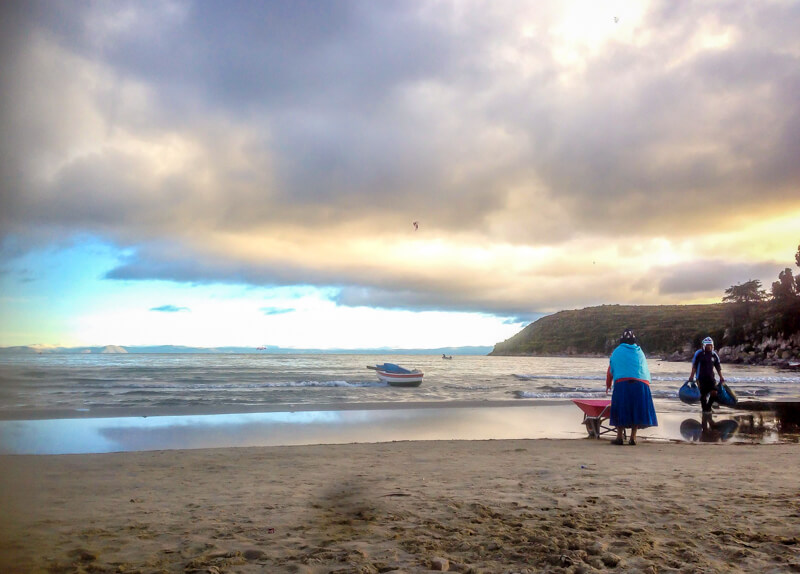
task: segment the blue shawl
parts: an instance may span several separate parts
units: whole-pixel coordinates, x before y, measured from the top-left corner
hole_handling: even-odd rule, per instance
[[[644,353],[638,345],[622,343],[612,352],[608,372],[610,381],[615,381],[623,379],[633,379],[641,381],[649,385],[651,377]]]

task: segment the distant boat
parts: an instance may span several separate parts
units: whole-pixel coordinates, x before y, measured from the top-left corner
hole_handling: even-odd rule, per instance
[[[443,354],[442,357],[442,359],[451,360],[453,358],[452,355],[447,355]]]
[[[367,369],[375,370],[380,381],[385,382],[391,386],[402,387],[417,387],[421,385],[424,373],[418,369],[410,370],[395,364],[388,363],[372,366],[368,366]]]

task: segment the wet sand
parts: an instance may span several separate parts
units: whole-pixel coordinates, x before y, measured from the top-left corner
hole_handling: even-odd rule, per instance
[[[84,454],[141,451],[251,447],[391,442],[401,440],[504,440],[527,439],[584,439],[588,430],[582,422],[582,412],[570,401],[556,404],[541,404],[508,408],[504,406],[404,408],[221,414],[186,416],[162,416],[101,418],[97,417],[0,421],[0,454]],[[717,413],[706,421],[693,412],[659,412],[659,426],[641,430],[638,437],[643,441],[735,442],[763,443],[800,441],[797,426],[783,425],[772,413]]]
[[[533,401],[511,400],[473,401],[469,400],[347,403],[309,403],[262,405],[241,405],[169,406],[147,407],[106,407],[83,410],[67,409],[46,409],[42,408],[20,409],[7,408],[0,411],[0,421],[26,420],[80,419],[134,417],[194,416],[280,412],[379,410],[439,409],[446,408],[515,407],[530,407]],[[569,402],[562,399],[541,399],[534,402],[540,406],[556,406]]]
[[[361,444],[162,451],[82,455],[0,456],[0,571],[7,572],[425,572],[436,569],[463,572],[800,572],[800,445],[721,445],[644,442],[634,447],[593,440],[504,440],[500,441],[431,441]]]

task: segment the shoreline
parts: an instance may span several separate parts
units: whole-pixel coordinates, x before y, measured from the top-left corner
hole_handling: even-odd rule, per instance
[[[67,418],[0,421],[0,454],[28,455],[77,454],[195,449],[264,447],[356,443],[372,444],[402,441],[463,440],[586,439],[588,435],[582,412],[571,400],[520,400],[492,402],[454,401],[445,406],[437,402],[396,404],[390,409],[384,404],[371,404],[369,409],[353,403],[347,409],[320,410],[316,404],[293,410],[177,415]],[[677,404],[659,410],[659,426],[640,430],[638,437],[643,442],[699,442],[745,444],[798,443],[800,438],[797,421],[772,412],[718,411],[709,419],[702,418],[699,412]],[[610,438],[613,433],[609,429],[602,438]]]
[[[551,406],[563,404],[569,399],[509,399],[480,401],[472,400],[428,401],[405,401],[349,403],[294,403],[247,405],[225,405],[177,406],[135,407],[106,407],[89,410],[63,409],[40,409],[0,411],[0,421],[102,418],[142,418],[164,416],[193,416],[296,412],[374,410],[435,409],[458,408],[529,407],[535,404],[541,406]]]
[[[0,410],[0,421],[22,421],[76,419],[176,417],[274,413],[353,411],[438,409],[551,407],[571,404],[571,398],[515,398],[517,399],[494,400],[393,401],[379,402],[298,403],[284,403],[249,405],[224,405],[129,407],[105,407],[82,410],[78,409],[14,409]],[[785,396],[785,398],[745,399],[729,411],[776,412],[788,408],[800,412],[800,399]],[[610,395],[602,397],[610,399]]]
[[[797,445],[741,445],[732,449],[660,442],[621,448],[590,440],[448,441],[160,451],[93,455],[39,456],[0,456],[0,570],[12,572],[37,571],[294,572],[304,574],[335,572],[427,572],[434,568],[460,572],[588,572],[612,570],[628,572],[722,572],[795,571],[800,570],[800,459]]]

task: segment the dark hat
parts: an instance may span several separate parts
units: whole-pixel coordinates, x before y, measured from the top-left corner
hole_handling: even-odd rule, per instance
[[[623,333],[620,339],[620,343],[631,344],[636,344],[636,337],[630,328],[626,328]]]

